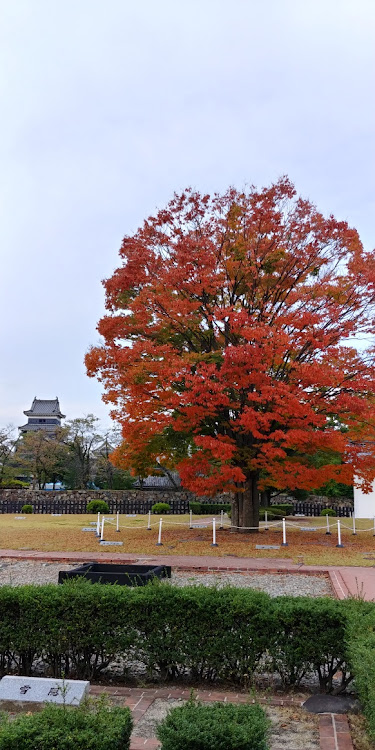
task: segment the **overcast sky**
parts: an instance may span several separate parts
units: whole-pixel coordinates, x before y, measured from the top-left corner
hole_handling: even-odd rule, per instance
[[[101,281],[117,267],[117,255],[123,235],[133,232],[146,216],[166,203],[174,191],[190,185],[204,191],[223,190],[231,184],[240,187],[247,183],[263,186],[287,173],[303,196],[315,201],[319,209],[355,225],[368,249],[374,245],[375,161],[374,72],[375,0],[137,0],[0,0],[0,200],[0,424],[24,424],[23,410],[29,408],[33,398],[59,398],[63,412],[70,418],[93,412],[108,422],[106,407],[101,402],[101,386],[86,376],[82,358],[90,345],[98,342],[96,325],[105,308]]]

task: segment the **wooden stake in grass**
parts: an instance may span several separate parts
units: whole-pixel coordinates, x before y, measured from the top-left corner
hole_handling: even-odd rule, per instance
[[[356,535],[356,530],[355,515],[353,511],[352,521],[353,527],[352,535]]]
[[[331,535],[330,528],[329,520],[329,516],[327,513],[326,518],[326,535]]]
[[[147,530],[151,530],[151,509],[148,514],[148,521]]]
[[[120,531],[119,526],[119,513],[117,510],[116,519],[116,532],[119,532]]]

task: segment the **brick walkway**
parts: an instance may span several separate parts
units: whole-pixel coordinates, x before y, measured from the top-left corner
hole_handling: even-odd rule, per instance
[[[359,595],[368,601],[375,601],[375,567],[319,566],[306,566],[302,564],[295,564],[290,559],[266,558],[237,558],[228,556],[224,558],[205,556],[151,555],[96,552],[89,553],[81,552],[47,552],[0,549],[0,558],[72,563],[90,562],[141,563],[164,565],[170,565],[177,570],[235,572],[249,573],[253,572],[278,573],[289,573],[309,575],[323,574],[329,577],[336,597],[340,599]]]
[[[90,689],[90,695],[99,695],[103,693],[110,695],[124,698],[124,705],[131,709],[135,726],[141,720],[148,709],[157,698],[189,699],[190,690],[175,688],[160,688],[150,689],[117,687],[105,687],[92,685]],[[319,720],[320,750],[353,750],[348,721],[346,715],[330,714],[321,714]],[[245,694],[225,691],[197,690],[196,695],[197,699],[203,702],[219,701],[224,702],[245,703],[249,702],[249,696]],[[131,740],[130,750],[157,750],[161,745],[156,738],[145,739],[141,737],[133,736]],[[284,699],[268,697],[263,699],[261,698],[256,702],[270,706],[302,707],[302,701],[291,698]],[[254,699],[250,702],[255,703]]]

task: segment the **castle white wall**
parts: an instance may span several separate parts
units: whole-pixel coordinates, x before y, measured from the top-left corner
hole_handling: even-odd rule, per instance
[[[364,494],[361,489],[359,489],[354,486],[354,510],[356,518],[371,518],[371,519],[375,517],[375,482],[373,483],[372,491],[368,494]]]

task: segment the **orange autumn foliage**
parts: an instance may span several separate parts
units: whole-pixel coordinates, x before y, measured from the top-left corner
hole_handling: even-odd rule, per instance
[[[105,283],[107,313],[97,325],[104,342],[86,354],[87,374],[98,377],[104,384],[104,400],[113,405],[112,416],[122,424],[123,444],[113,453],[116,464],[146,474],[157,460],[179,470],[184,486],[200,495],[242,490],[250,511],[241,515],[239,526],[254,518],[254,486],[311,489],[332,479],[350,484],[354,473],[368,490],[375,475],[375,347],[357,350],[348,340],[374,335],[375,252],[365,252],[356,231],[331,216],[326,218],[309,202],[298,197],[287,177],[268,188],[243,192],[231,188],[224,195],[204,196],[190,189],[175,197],[133,235],[125,237],[120,251],[121,265]],[[318,450],[326,455],[326,463],[316,468],[312,459]]]

